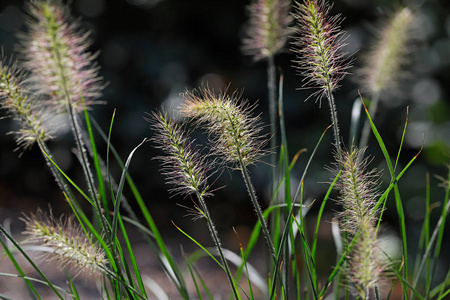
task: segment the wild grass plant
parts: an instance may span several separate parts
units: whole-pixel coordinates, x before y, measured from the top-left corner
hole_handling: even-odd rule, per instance
[[[385,26],[366,58],[366,65],[360,73],[362,93],[358,99],[363,108],[357,117],[365,121],[361,138],[356,129],[352,144],[344,145],[334,94],[351,68],[353,56],[343,52],[347,34],[341,29],[342,17],[332,15],[332,4],[324,0],[305,0],[292,3],[285,0],[254,0],[249,7],[250,18],[243,49],[256,60],[268,59],[268,87],[270,114],[270,134],[255,110],[257,104],[244,98],[244,91],[213,90],[207,84],[179,95],[181,106],[171,108],[183,121],[162,109],[147,114],[152,136],[135,147],[124,162],[111,143],[115,114],[111,118],[108,132],[102,132],[90,113],[98,103],[104,86],[96,62],[96,55],[90,52],[89,33],[83,30],[62,0],[38,0],[28,3],[28,29],[20,35],[20,60],[2,58],[0,84],[1,107],[11,117],[17,120],[18,129],[12,133],[22,154],[33,145],[37,146],[72,212],[70,216],[54,216],[51,209],[24,216],[26,239],[12,235],[7,226],[1,225],[3,256],[12,263],[17,273],[0,272],[2,277],[17,277],[22,279],[30,299],[44,299],[36,286],[46,286],[55,299],[83,299],[76,278],[82,274],[98,285],[97,299],[168,299],[167,286],[160,286],[140,267],[134,243],[130,240],[130,230],[139,232],[157,259],[177,294],[176,299],[213,299],[215,287],[208,284],[197,264],[200,256],[208,256],[219,271],[225,274],[228,282],[218,282],[213,285],[229,286],[229,299],[445,299],[450,293],[450,270],[443,276],[437,276],[437,266],[441,258],[450,196],[450,173],[442,178],[445,194],[437,224],[431,221],[431,199],[429,183],[426,190],[425,217],[417,246],[407,227],[401,190],[398,184],[420,153],[414,156],[401,168],[399,163],[407,127],[406,120],[397,153],[390,153],[373,119],[379,99],[394,89],[407,54],[403,49],[418,13],[409,8],[401,8]],[[184,255],[183,262],[176,258],[152,216],[155,212],[142,197],[128,170],[135,152],[146,141],[159,150],[160,173],[171,187],[171,192],[192,200],[186,206],[189,213],[205,225],[215,247],[209,249],[181,227],[174,226],[187,241],[195,242],[201,254]],[[311,95],[319,101],[326,98],[330,111],[331,123],[323,125],[323,133],[310,153],[299,184],[291,189],[291,178],[300,152],[292,158],[289,153],[284,114],[283,75],[275,72],[275,55],[287,47],[288,38],[292,40],[293,66],[304,81],[303,87],[316,89]],[[216,192],[215,180],[225,171],[240,174],[258,220],[248,240],[240,244],[240,253],[233,253],[221,238],[207,204]],[[52,118],[59,115],[67,116],[76,148],[75,152],[86,181],[78,184],[64,172],[47,145],[58,132],[52,130]],[[327,164],[330,180],[326,194],[312,202],[304,200],[305,178],[314,176],[309,169],[319,147],[334,153],[334,160]],[[326,223],[323,213],[334,201],[338,206],[332,224],[336,261],[324,274],[320,269],[319,229]],[[382,244],[383,216],[387,201],[395,201],[402,257],[392,257]],[[267,205],[261,205],[248,167],[263,162],[269,155],[272,169],[271,183],[272,201]],[[364,154],[367,146],[378,147],[384,157],[388,182],[382,183],[381,171],[371,166],[372,158]],[[56,260],[64,281],[53,282],[41,266]],[[207,136],[209,143],[201,146],[190,134],[196,130]],[[266,267],[251,265],[253,255],[263,255]],[[106,157],[102,158],[97,148],[98,136],[107,147]],[[116,180],[110,173],[111,164],[120,166],[122,173]],[[334,143],[328,146],[322,141],[332,127]],[[125,198],[122,192],[126,186],[134,196]],[[4,295],[0,292],[1,299],[15,299],[13,295]],[[36,251],[44,254],[38,260],[32,253]],[[368,142],[367,131],[371,134],[373,143]]]

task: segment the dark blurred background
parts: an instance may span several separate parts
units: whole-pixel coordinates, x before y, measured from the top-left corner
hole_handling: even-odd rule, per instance
[[[144,139],[152,137],[148,122],[144,121],[145,114],[163,106],[167,109],[176,105],[179,93],[206,83],[218,89],[229,85],[229,91],[242,90],[243,97],[259,103],[256,113],[262,112],[263,121],[267,124],[266,64],[262,62],[254,64],[250,57],[243,56],[240,49],[247,16],[246,7],[250,1],[226,0],[72,0],[71,5],[73,15],[82,17],[82,26],[92,32],[92,52],[100,51],[98,62],[101,68],[101,75],[108,84],[102,98],[107,104],[94,107],[92,114],[103,129],[107,132],[114,108],[116,112],[112,141],[124,161],[132,149]],[[450,0],[422,0],[413,2],[422,12],[421,36],[415,47],[415,55],[411,58],[410,79],[402,84],[403,96],[384,98],[375,121],[393,158],[397,155],[408,106],[410,114],[407,133],[400,160],[398,171],[418,152],[424,141],[424,148],[417,160],[404,176],[399,184],[411,236],[418,236],[424,215],[426,174],[430,174],[431,200],[435,204],[444,199],[444,191],[435,175],[446,177],[448,172],[450,133]],[[37,146],[20,155],[11,136],[6,134],[17,127],[13,120],[3,117],[0,121],[0,223],[10,217],[17,229],[22,226],[17,219],[22,212],[35,211],[37,206],[45,208],[49,202],[56,213],[67,212],[69,208],[45,164]],[[275,59],[284,74],[284,102],[291,159],[299,149],[307,148],[308,152],[301,155],[293,172],[293,185],[295,189],[309,157],[323,131],[331,123],[328,108],[324,100],[321,107],[311,99],[305,102],[312,90],[299,90],[302,79],[291,66],[292,54],[287,50]],[[170,221],[207,235],[203,222],[192,222],[185,209],[177,204],[193,207],[189,199],[169,194],[155,157],[160,152],[147,143],[136,152],[131,164],[130,172],[158,225],[168,235],[180,236]],[[208,202],[219,231],[224,232],[224,244],[235,242],[234,234],[226,235],[234,225],[243,232],[250,230],[256,219],[239,173],[234,171],[224,171],[213,185],[218,188],[224,186]],[[381,17],[399,5],[401,1],[379,0],[336,0],[331,13],[345,16],[342,26],[350,34],[346,51],[355,54],[355,65],[359,66],[358,56],[365,51],[371,37],[369,27]],[[312,221],[327,188],[332,176],[326,167],[332,164],[332,132],[329,131],[317,152],[305,181],[305,200],[318,199],[310,211]],[[24,1],[0,0],[0,41],[5,56],[9,57],[16,49],[16,34],[24,29]],[[62,168],[82,185],[82,171],[71,150],[73,146],[71,133],[62,131],[49,145]],[[354,76],[347,76],[336,96],[336,100],[343,139],[347,143],[349,135],[351,108],[358,95]],[[265,162],[251,168],[252,178],[263,205],[267,205],[270,168]],[[367,152],[373,156],[372,166],[384,171],[382,188],[387,186],[390,179],[384,159],[373,137]],[[395,233],[398,227],[394,199],[390,196],[384,218],[386,230]],[[106,145],[99,138],[97,142],[101,155],[106,156]],[[325,219],[329,221],[335,208],[331,201]],[[118,180],[120,176],[120,169],[113,163],[112,174]],[[441,208],[436,208],[432,215],[432,223],[436,222]],[[208,142],[195,132],[196,139],[204,145]],[[444,246],[448,249],[450,240],[446,238]],[[132,199],[129,189],[124,192]]]

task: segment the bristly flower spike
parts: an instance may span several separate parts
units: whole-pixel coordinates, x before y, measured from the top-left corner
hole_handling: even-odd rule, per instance
[[[100,95],[103,85],[98,75],[99,69],[93,61],[97,55],[88,51],[91,44],[88,32],[84,32],[80,29],[79,22],[71,17],[69,8],[62,4],[61,0],[31,1],[28,8],[30,15],[28,22],[28,32],[21,34],[23,56],[24,56],[24,67],[31,72],[30,81],[35,92],[46,97],[52,107],[60,112],[67,111],[68,100],[76,112],[83,111],[83,100],[87,107],[95,103]]]
[[[225,163],[229,163],[238,169],[248,166],[256,162],[267,153],[263,148],[268,143],[264,136],[260,135],[262,129],[259,116],[254,117],[250,115],[256,105],[249,104],[248,100],[243,100],[237,91],[230,95],[225,92],[216,94],[206,86],[198,90],[188,91],[180,96],[184,99],[180,112],[182,116],[195,119],[197,123],[202,125],[208,132],[213,144],[212,148],[214,153]]]
[[[39,209],[36,214],[32,214],[24,218],[26,229],[23,233],[29,235],[27,242],[37,243],[42,246],[48,247],[53,251],[52,255],[61,263],[62,267],[69,267],[82,272],[87,271],[92,272],[96,271],[107,272],[107,262],[104,251],[97,245],[92,242],[92,238],[85,235],[80,226],[75,223],[73,218],[59,219],[55,219],[51,212],[49,214],[45,213]]]
[[[295,11],[293,15],[296,20],[297,24],[295,28],[297,34],[293,43],[294,47],[292,50],[296,54],[295,67],[300,70],[301,75],[305,76],[305,82],[304,86],[308,86],[318,89],[312,96],[316,96],[319,101],[325,96],[328,100],[333,124],[336,147],[339,155],[341,151],[338,120],[333,93],[339,86],[339,83],[347,73],[347,69],[351,67],[351,61],[345,58],[347,54],[341,51],[345,44],[345,32],[341,30],[340,25],[342,21],[339,15],[333,17],[329,16],[331,5],[326,4],[325,0],[305,0],[303,3],[295,2]]]
[[[249,105],[247,101],[243,101],[236,91],[230,96],[225,92],[216,94],[206,86],[199,90],[188,91],[181,95],[184,101],[180,109],[181,115],[194,120],[207,131],[212,142],[212,150],[225,164],[231,164],[233,168],[241,171],[246,187],[265,236],[272,259],[276,264],[276,256],[273,242],[271,237],[255,192],[254,188],[247,170],[248,166],[258,161],[266,152],[263,148],[267,142],[264,136],[260,135],[262,129],[259,122],[259,117],[252,117],[251,113],[256,105]]]
[[[420,38],[421,34],[419,29],[420,19],[417,12],[413,12],[410,8],[406,7],[396,11],[390,17],[380,22],[382,24],[374,29],[375,35],[374,41],[369,51],[362,56],[363,66],[356,71],[358,82],[364,91],[368,93],[371,98],[369,110],[370,114],[374,119],[380,98],[390,94],[401,94],[400,82],[408,76],[405,68],[414,50],[414,41]],[[366,147],[371,132],[370,127],[370,123],[366,119],[362,132],[360,142],[360,148]]]
[[[342,21],[339,14],[333,17],[329,15],[332,6],[325,3],[325,0],[305,0],[304,3],[295,2],[295,10],[294,14],[297,24],[295,28],[297,34],[293,43],[294,47],[292,51],[297,54],[294,67],[300,70],[306,81],[305,85],[318,89],[313,95],[317,96],[319,100],[324,97],[328,98],[330,93],[334,91],[339,87],[339,83],[347,73],[347,69],[351,67],[349,61],[345,58],[347,54],[341,50],[345,45],[345,32],[341,30],[340,25]]]
[[[248,6],[249,18],[249,23],[247,26],[246,35],[243,40],[243,45],[242,50],[244,54],[252,56],[254,61],[258,61],[273,56],[282,50],[292,32],[291,25],[293,18],[290,14],[291,0],[255,0]]]
[[[379,217],[379,211],[376,207],[378,194],[376,191],[378,184],[378,172],[374,169],[367,172],[367,166],[368,162],[367,158],[362,161],[363,154],[361,150],[354,149],[351,152],[343,151],[342,156],[337,158],[342,161],[337,163],[339,170],[342,170],[337,186],[340,191],[340,196],[338,201],[343,207],[340,217],[343,230],[356,239],[353,249],[348,258],[349,262],[348,274],[349,278],[354,285],[356,292],[360,295],[362,299],[368,299],[371,290],[376,286],[382,284],[386,274],[387,264],[378,245],[376,224]]]
[[[406,7],[396,11],[389,19],[383,21],[381,26],[377,26],[375,33],[375,39],[370,50],[363,57],[364,67],[356,72],[365,91],[374,94],[382,92],[394,92],[398,86],[400,78],[404,77],[405,72],[402,69],[407,62],[412,48],[411,45],[412,40],[416,39],[418,35],[418,17],[410,8]]]
[[[208,175],[207,177],[208,164],[206,161],[206,156],[202,156],[200,152],[193,146],[192,141],[190,141],[183,125],[177,124],[168,117],[167,113],[163,112],[154,112],[149,119],[155,132],[155,134],[152,140],[157,147],[164,151],[165,155],[156,157],[162,162],[163,168],[163,173],[166,177],[168,183],[174,185],[173,192],[184,194],[196,194],[203,197],[208,194],[209,187],[207,183]]]
[[[178,125],[168,117],[167,113],[161,112],[152,113],[149,120],[156,133],[152,140],[157,146],[165,152],[165,155],[157,157],[163,163],[163,173],[166,175],[168,183],[176,185],[171,191],[189,195],[194,194],[198,201],[194,210],[189,210],[194,213],[196,218],[205,217],[210,233],[223,264],[236,299],[240,299],[226,259],[224,255],[218,233],[212,220],[204,199],[205,196],[210,195],[208,191],[209,187],[207,183],[207,172],[209,168],[206,160],[207,156],[201,154],[193,145],[187,134],[183,125]]]
[[[19,121],[20,126],[19,130],[12,132],[16,137],[16,142],[19,148],[27,149],[37,142],[41,143],[52,138],[50,129],[46,125],[44,115],[36,100],[29,98],[30,94],[26,91],[27,89],[24,83],[23,76],[17,68],[15,64],[6,62],[3,58],[0,62],[0,107],[8,111],[11,117]]]

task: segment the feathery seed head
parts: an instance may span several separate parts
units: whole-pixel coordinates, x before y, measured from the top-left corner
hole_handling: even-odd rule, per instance
[[[340,25],[342,21],[339,15],[333,17],[329,16],[331,5],[326,4],[326,0],[304,0],[304,3],[295,2],[295,10],[293,15],[297,23],[295,30],[297,34],[294,40],[292,51],[296,53],[295,67],[300,70],[300,74],[306,77],[304,86],[312,86],[318,90],[312,95],[316,95],[319,100],[328,93],[333,91],[339,87],[339,83],[347,73],[347,69],[351,67],[351,61],[345,58],[346,53],[340,52],[345,45],[345,32],[341,30]]]
[[[48,247],[53,250],[53,255],[61,263],[62,267],[70,267],[81,272],[87,270],[91,272],[98,271],[103,272],[106,268],[107,261],[103,249],[92,243],[92,238],[85,235],[83,230],[75,223],[73,218],[64,218],[55,219],[51,212],[48,215],[39,209],[36,214],[32,214],[23,219],[26,225],[26,229],[23,233],[29,235],[27,242],[37,243],[43,246]]]
[[[30,15],[28,22],[28,32],[21,34],[24,61],[24,67],[31,72],[30,80],[33,88],[36,92],[49,100],[50,105],[60,112],[66,111],[69,100],[73,109],[78,112],[83,110],[83,99],[87,107],[95,103],[100,94],[103,87],[98,76],[99,69],[93,62],[97,55],[87,51],[91,44],[89,40],[89,33],[81,31],[78,22],[71,17],[69,8],[61,3],[61,0],[42,0],[31,2],[28,7]]]
[[[206,161],[206,156],[202,156],[193,145],[184,129],[182,125],[177,124],[168,117],[167,113],[161,112],[151,113],[150,121],[155,132],[155,136],[152,139],[156,146],[164,151],[166,155],[157,157],[162,163],[163,173],[166,177],[169,184],[176,185],[171,191],[184,194],[197,194],[203,196],[208,195],[207,175],[208,165]]]
[[[383,92],[395,92],[401,79],[406,75],[403,69],[408,61],[412,47],[412,41],[418,37],[418,16],[410,9],[406,7],[396,11],[389,19],[382,21],[382,25],[377,27],[374,31],[375,33],[375,38],[370,50],[363,56],[364,66],[356,72],[361,85],[368,92],[373,94]]]
[[[281,51],[285,45],[292,30],[290,26],[294,18],[289,13],[291,4],[291,0],[255,0],[248,6],[249,18],[249,23],[246,32],[246,36],[243,40],[243,45],[242,50],[246,55],[253,56],[253,61],[258,61],[274,55]]]
[[[19,147],[26,149],[30,147],[37,141],[44,141],[52,138],[50,129],[44,124],[44,116],[38,105],[39,103],[35,101],[37,99],[30,99],[24,85],[23,74],[18,70],[16,65],[9,62],[5,62],[3,58],[0,62],[0,107],[8,111],[10,116],[20,122],[20,128],[16,132],[10,132],[16,136],[16,142]]]
[[[375,190],[378,185],[377,179],[378,175],[376,170],[367,171],[368,159],[362,160],[363,155],[363,151],[355,149],[350,152],[344,150],[340,158],[341,162],[336,164],[341,168],[342,172],[339,178],[337,186],[340,191],[340,196],[338,202],[342,204],[343,210],[340,214],[342,226],[344,230],[357,239],[354,247],[349,256],[349,263],[348,274],[355,287],[355,291],[365,300],[369,290],[382,281],[387,264],[378,246],[377,231],[375,226],[378,219],[378,211],[376,208],[377,198],[377,194]]]
[[[360,228],[370,224],[374,225],[377,219],[377,211],[375,211],[376,200],[378,195],[376,191],[378,184],[378,172],[374,169],[367,172],[368,159],[362,159],[364,150],[355,149],[351,151],[343,151],[341,159],[337,164],[343,169],[336,187],[340,190],[340,196],[338,202],[342,204],[343,208],[342,217],[345,230],[352,234],[359,231]]]
[[[188,91],[181,95],[184,100],[180,112],[182,116],[194,119],[200,125],[207,130],[213,143],[212,148],[214,153],[225,163],[231,163],[237,168],[244,167],[254,163],[267,153],[263,149],[267,142],[264,136],[260,136],[261,129],[259,116],[255,117],[250,115],[255,106],[250,104],[247,100],[242,100],[241,96],[236,91],[231,95],[227,95],[226,91],[217,95],[207,87],[204,87],[199,90]]]

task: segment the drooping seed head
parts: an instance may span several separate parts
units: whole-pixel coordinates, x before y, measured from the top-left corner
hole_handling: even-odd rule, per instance
[[[347,73],[347,69],[351,67],[351,62],[346,57],[346,53],[342,52],[342,49],[345,45],[345,32],[341,30],[340,25],[342,21],[339,15],[334,16],[330,16],[331,5],[327,4],[325,0],[304,0],[303,3],[295,2],[293,15],[296,21],[295,29],[296,33],[292,50],[296,55],[296,60],[293,61],[296,67],[305,78],[304,86],[309,86],[318,89],[313,95],[320,99],[328,93],[330,93],[339,87],[339,83]]]
[[[173,192],[185,194],[196,194],[202,196],[207,195],[209,187],[207,183],[207,178],[208,164],[206,160],[206,156],[202,155],[193,145],[186,132],[184,126],[177,124],[168,117],[167,113],[161,112],[156,112],[151,114],[150,122],[155,134],[152,140],[157,147],[164,151],[165,155],[156,157],[162,162],[162,167],[163,173],[166,177],[168,183],[174,185]]]
[[[48,99],[51,106],[61,112],[67,110],[69,100],[73,109],[79,112],[83,110],[83,100],[88,107],[96,102],[103,88],[102,80],[98,75],[99,69],[94,62],[97,55],[89,52],[90,42],[88,32],[83,32],[80,28],[79,22],[71,17],[69,8],[61,3],[61,0],[42,0],[30,2],[28,6],[29,16],[28,23],[28,31],[20,36],[22,41],[22,50],[24,58],[24,67],[30,71],[30,81],[35,92]]]
[[[226,92],[216,94],[206,86],[198,90],[188,91],[181,95],[183,102],[180,112],[182,116],[196,120],[197,123],[207,130],[212,141],[212,149],[214,154],[225,163],[230,163],[237,168],[245,167],[258,161],[267,152],[263,149],[268,140],[261,133],[262,129],[259,116],[251,116],[251,113],[255,107],[246,100],[242,100],[241,96],[236,92],[228,96]]]
[[[43,114],[41,104],[37,99],[33,98],[32,94],[28,93],[26,85],[24,83],[24,77],[18,69],[16,64],[6,61],[3,58],[0,62],[0,107],[7,110],[10,116],[19,122],[19,129],[11,133],[16,137],[16,142],[19,148],[26,149],[30,147],[37,141],[45,141],[52,138],[52,130],[46,125],[44,113]]]
[[[242,51],[247,55],[252,56],[254,61],[258,61],[274,55],[282,50],[292,32],[291,25],[293,18],[289,13],[291,2],[290,0],[255,0],[248,6],[249,18],[243,43]]]
[[[414,48],[412,45],[414,40],[420,35],[418,27],[419,21],[418,15],[409,8],[406,7],[398,10],[388,18],[385,18],[374,30],[375,37],[370,49],[362,58],[363,63],[363,67],[356,71],[358,81],[364,90],[372,94],[384,92],[389,93],[393,93],[398,92],[399,82],[406,76],[405,68],[410,58]]]
[[[86,235],[79,225],[76,224],[73,218],[63,218],[55,219],[51,212],[48,214],[39,209],[36,214],[32,214],[23,219],[26,226],[24,233],[28,235],[27,242],[36,244],[50,248],[53,252],[45,257],[49,259],[57,259],[60,263],[62,267],[68,267],[81,272],[87,271],[92,272],[96,271],[105,272],[107,262],[104,251],[97,245],[92,242],[92,238]]]

